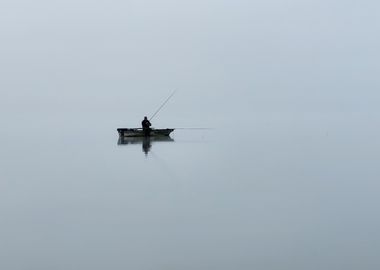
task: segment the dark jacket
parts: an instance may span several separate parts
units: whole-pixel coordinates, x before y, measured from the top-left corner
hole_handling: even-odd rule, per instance
[[[142,124],[142,128],[145,129],[146,129],[150,128],[151,124],[149,120],[145,119],[144,119],[141,124]]]

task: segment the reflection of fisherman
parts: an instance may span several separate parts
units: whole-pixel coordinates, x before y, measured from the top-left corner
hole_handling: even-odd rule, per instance
[[[141,124],[142,124],[143,131],[145,136],[150,136],[151,128],[150,129],[151,124],[149,120],[148,120],[146,116],[145,115],[144,119]]]
[[[151,148],[151,143],[150,139],[151,141],[150,137],[145,137],[144,139],[143,137],[142,145],[142,149],[146,156],[147,156]]]

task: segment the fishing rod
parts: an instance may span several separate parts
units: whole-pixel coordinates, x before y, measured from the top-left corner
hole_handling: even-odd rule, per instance
[[[151,117],[149,120],[150,122],[154,117],[164,106],[176,92],[177,90],[177,89],[173,91],[173,92],[165,101],[157,110]]]
[[[173,128],[176,129],[180,129],[195,130],[211,130],[216,128],[211,128],[195,127],[180,127],[178,128]]]

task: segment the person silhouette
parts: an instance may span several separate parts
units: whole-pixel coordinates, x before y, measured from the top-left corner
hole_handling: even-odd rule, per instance
[[[149,120],[148,120],[146,116],[145,116],[143,121],[141,122],[144,134],[144,136],[150,136],[151,130],[150,125],[151,127],[151,124]]]

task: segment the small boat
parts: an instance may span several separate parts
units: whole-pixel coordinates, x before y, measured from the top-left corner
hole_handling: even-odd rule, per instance
[[[174,129],[168,129],[170,128],[164,129],[160,129],[150,128],[150,130],[149,135],[146,134],[142,128],[118,128],[117,130],[121,138],[128,137],[167,137],[171,134],[170,133],[174,131]],[[152,120],[154,117],[163,107],[175,93],[177,91],[174,91],[165,101],[152,116],[149,120],[148,120],[146,116],[145,116],[143,121],[142,124],[144,127],[144,121],[148,121],[148,127],[151,125],[149,121]]]
[[[119,134],[120,137],[146,137],[146,136],[142,128],[118,128],[117,130]],[[175,129],[156,129],[152,128],[150,132],[150,137],[156,137],[169,136],[171,132],[175,131],[173,130]]]
[[[165,136],[145,137],[124,137],[120,136],[118,139],[117,144],[120,145],[135,145],[140,144],[144,145],[145,144],[149,144],[165,142],[174,142],[174,139],[169,136]]]

